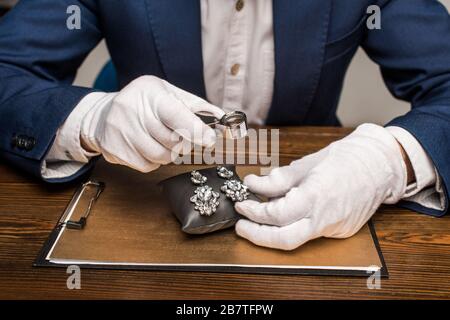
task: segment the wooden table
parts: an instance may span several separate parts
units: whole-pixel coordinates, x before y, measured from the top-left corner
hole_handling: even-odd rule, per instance
[[[450,298],[450,217],[434,218],[390,206],[382,207],[375,216],[374,220],[381,246],[391,277],[382,281],[380,290],[368,290],[365,278],[318,276],[291,276],[174,272],[88,270],[83,268],[81,276],[81,290],[67,290],[66,285],[67,275],[64,268],[33,268],[32,263],[70,198],[76,186],[46,185],[17,171],[0,162],[0,299],[46,299],[55,298],[86,299],[96,298],[171,299],[255,299],[380,298]],[[283,163],[315,151],[349,133],[350,129],[326,128],[287,128],[280,131],[280,148]]]

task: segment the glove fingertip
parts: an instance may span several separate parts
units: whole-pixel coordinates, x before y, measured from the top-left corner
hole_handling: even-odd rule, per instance
[[[250,234],[249,230],[251,222],[248,220],[244,219],[240,219],[236,224],[235,226],[235,230],[237,234],[241,237],[248,239],[249,239],[250,236],[248,235]]]
[[[259,183],[260,177],[254,174],[250,174],[244,177],[244,184],[251,188]]]
[[[235,210],[239,213],[243,215],[246,215],[247,208],[244,206],[246,205],[241,203],[243,202],[237,202],[235,205]]]
[[[250,213],[254,207],[254,206],[258,205],[258,202],[253,200],[247,200],[240,202],[236,202],[235,207],[236,211],[241,214],[247,216],[249,215],[249,211]]]

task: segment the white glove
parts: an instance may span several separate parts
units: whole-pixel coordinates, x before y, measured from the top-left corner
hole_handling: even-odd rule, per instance
[[[292,250],[312,239],[320,237],[343,238],[353,236],[368,220],[382,203],[396,203],[406,191],[406,167],[398,144],[394,137],[384,128],[376,125],[365,124],[358,127],[353,133],[341,140],[333,143],[318,152],[295,161],[287,166],[273,169],[268,176],[248,175],[243,182],[254,192],[273,199],[262,203],[250,200],[236,203],[235,209],[250,220],[240,219],[236,225],[236,233],[258,245],[287,250]]]
[[[177,153],[189,152],[191,143],[208,147],[214,145],[216,138],[214,130],[204,124],[194,113],[201,111],[208,112],[219,118],[224,114],[222,110],[198,97],[180,89],[163,80],[153,76],[143,76],[133,81],[118,93],[110,93],[90,110],[82,120],[80,135],[83,145],[92,151],[101,153],[108,162],[125,165],[142,172],[148,172],[156,169],[162,164],[171,163],[173,157],[172,150]],[[186,148],[185,141],[190,145]]]

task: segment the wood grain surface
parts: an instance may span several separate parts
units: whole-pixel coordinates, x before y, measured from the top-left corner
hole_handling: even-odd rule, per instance
[[[219,273],[91,270],[83,269],[81,276],[81,290],[68,290],[66,286],[67,275],[65,269],[55,268],[33,268],[32,263],[73,193],[77,183],[66,185],[48,185],[17,171],[7,164],[0,162],[0,299],[95,299],[116,298],[139,299],[333,299],[361,298],[365,299],[380,298],[450,298],[450,217],[434,218],[392,206],[383,206],[375,216],[374,222],[391,278],[381,280],[381,289],[368,290],[365,278],[318,276],[292,276],[233,274]],[[350,131],[349,129],[304,127],[300,128],[283,128],[280,133],[280,152],[284,163],[313,152],[342,137]]]

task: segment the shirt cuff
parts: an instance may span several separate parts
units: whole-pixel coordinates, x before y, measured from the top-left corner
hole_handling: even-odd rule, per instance
[[[402,199],[413,202],[415,202],[425,207],[438,210],[444,210],[445,206],[445,196],[443,190],[441,179],[432,161],[415,137],[406,130],[400,127],[390,126],[386,128],[402,146],[409,158],[412,165],[416,180],[415,182],[407,186],[405,194]]]
[[[67,177],[74,174],[84,166],[93,157],[99,155],[99,153],[89,152],[85,150],[81,147],[80,136],[81,125],[83,119],[90,109],[96,105],[99,101],[103,100],[107,93],[98,92],[94,92],[85,96],[77,105],[57,132],[55,139],[41,166],[41,173],[43,177],[47,179]]]

